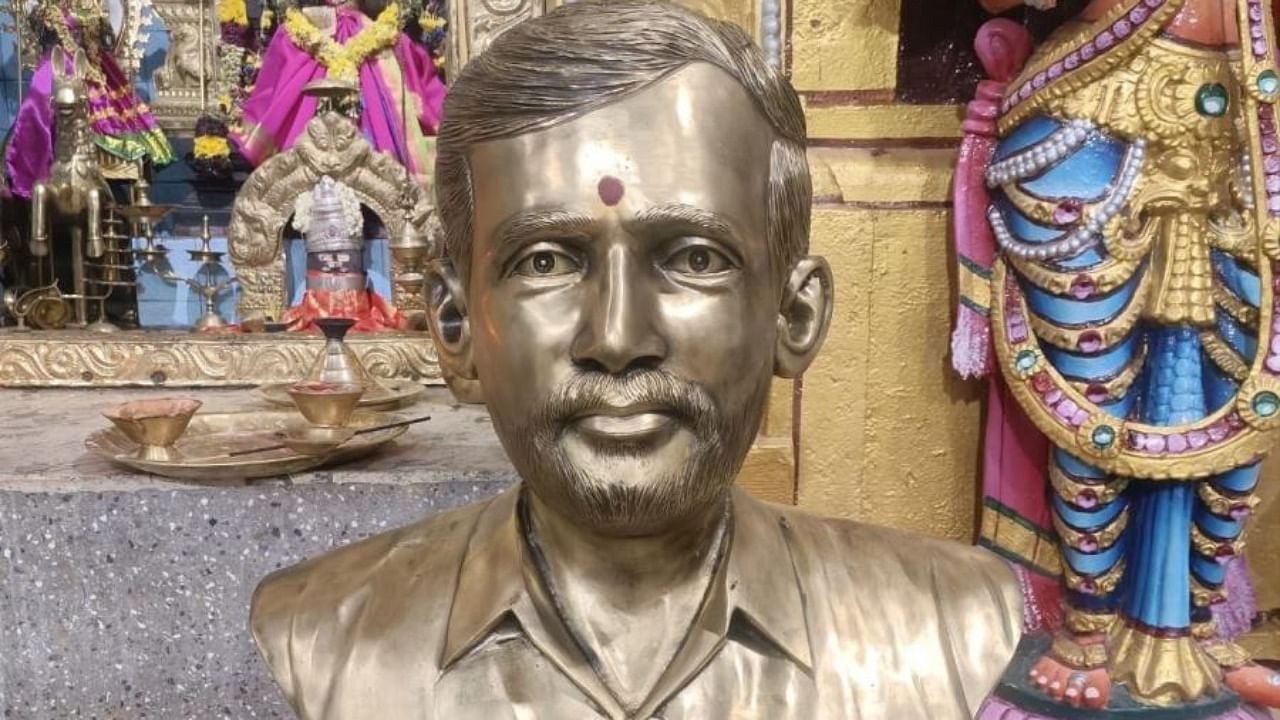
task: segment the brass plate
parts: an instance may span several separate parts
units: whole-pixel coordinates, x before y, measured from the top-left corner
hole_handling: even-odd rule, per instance
[[[357,435],[342,446],[327,454],[317,456],[303,455],[286,448],[228,458],[228,452],[277,444],[282,441],[276,433],[288,421],[299,417],[297,412],[256,410],[224,413],[197,413],[186,431],[174,446],[184,457],[170,462],[147,461],[132,457],[138,446],[113,427],[94,432],[84,441],[89,450],[112,461],[140,471],[177,479],[211,481],[242,480],[298,473],[324,465],[348,461],[365,455],[405,433],[408,427],[399,427]],[[383,412],[357,411],[347,425],[358,428],[378,426],[403,420],[400,416]]]
[[[388,409],[406,406],[416,401],[425,392],[426,387],[420,383],[408,380],[379,380],[380,387],[365,394],[359,401],[357,407],[368,409]],[[270,403],[283,406],[293,407],[294,403],[287,393],[288,383],[261,386],[254,389],[254,394]]]

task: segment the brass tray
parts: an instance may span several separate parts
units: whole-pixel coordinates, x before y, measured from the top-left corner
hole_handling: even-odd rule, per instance
[[[357,407],[368,409],[390,409],[406,406],[416,401],[426,391],[426,386],[413,380],[395,379],[378,379],[378,386],[360,398]],[[293,383],[279,383],[260,386],[253,391],[258,397],[270,403],[283,406],[293,407],[293,402],[286,390]]]
[[[303,472],[323,465],[344,462],[366,455],[403,434],[408,428],[404,426],[357,435],[343,445],[324,455],[303,455],[286,448],[233,457],[227,455],[230,451],[275,445],[280,442],[277,432],[287,421],[301,417],[296,411],[249,411],[196,414],[184,434],[174,446],[182,458],[172,461],[151,461],[133,457],[138,446],[115,427],[105,428],[91,434],[84,443],[91,452],[136,470],[177,479],[215,481],[252,479]],[[405,418],[390,413],[357,410],[347,423],[352,427],[373,427],[400,421]]]

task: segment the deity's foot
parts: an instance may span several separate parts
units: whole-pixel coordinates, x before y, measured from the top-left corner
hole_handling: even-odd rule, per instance
[[[1030,678],[1037,688],[1055,700],[1077,707],[1100,709],[1106,707],[1110,697],[1111,681],[1105,665],[1105,635],[1092,635],[1073,638],[1060,637],[1055,640],[1052,649],[1038,660],[1030,672]]]
[[[1248,663],[1235,668],[1224,669],[1224,681],[1228,687],[1242,698],[1245,702],[1272,708],[1280,708],[1280,672],[1255,663]]]

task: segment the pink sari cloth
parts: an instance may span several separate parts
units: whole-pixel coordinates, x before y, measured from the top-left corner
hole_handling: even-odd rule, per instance
[[[427,51],[402,33],[391,49],[363,63],[358,71],[361,104],[361,131],[377,150],[391,154],[425,185],[431,171],[430,148],[424,137],[437,133],[446,90]],[[327,69],[296,45],[286,29],[281,26],[268,46],[254,89],[243,105],[243,128],[230,136],[243,156],[255,167],[272,155],[291,147],[316,113],[317,99],[303,95],[303,88],[310,82],[327,77]],[[373,21],[359,11],[344,6],[336,8],[335,41],[344,44]],[[401,116],[414,118],[405,132]]]
[[[85,78],[93,137],[99,149],[130,163],[147,157],[156,166],[173,161],[172,149],[147,106],[135,94],[129,81],[112,56],[103,50],[98,65],[106,84]],[[54,159],[54,132],[55,120],[51,102],[53,79],[52,53],[46,53],[39,64],[16,118],[5,153],[5,170],[11,194],[30,199],[34,184],[48,178]],[[69,72],[74,68],[74,57],[68,56],[64,71]],[[74,20],[68,15],[68,22],[75,31]]]

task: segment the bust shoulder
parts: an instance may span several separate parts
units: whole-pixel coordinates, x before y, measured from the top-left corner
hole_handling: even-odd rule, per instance
[[[348,659],[333,648],[351,648],[357,634],[366,646],[379,635],[391,637],[408,629],[428,644],[440,645],[459,566],[477,518],[491,499],[441,513],[405,527],[385,532],[275,572],[263,579],[253,594],[249,621],[254,641],[280,687],[300,717],[319,717],[323,713],[309,705],[323,696],[324,687],[309,687],[307,683],[325,683]]]
[[[796,509],[775,507],[791,547],[797,574],[806,596],[816,600],[806,612],[812,632],[839,639],[840,657],[818,663],[819,674],[825,665],[877,663],[886,676],[913,676],[911,686],[884,687],[878,706],[898,708],[900,717],[972,717],[1011,661],[1022,633],[1022,594],[1014,573],[1004,561],[983,548],[848,520],[817,517]],[[895,659],[902,666],[886,667],[886,657]],[[912,648],[912,659],[899,654],[902,648]],[[871,708],[863,717],[883,716]]]

